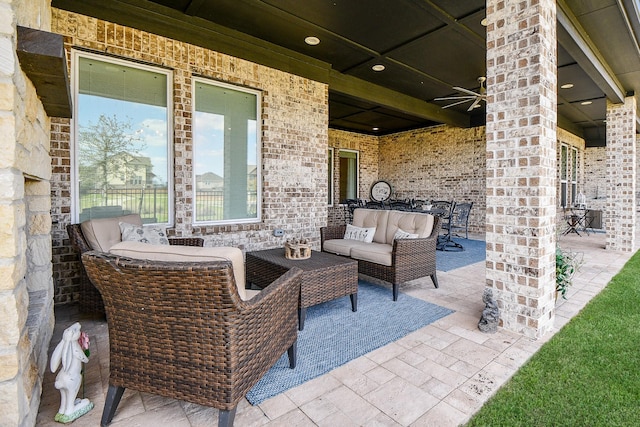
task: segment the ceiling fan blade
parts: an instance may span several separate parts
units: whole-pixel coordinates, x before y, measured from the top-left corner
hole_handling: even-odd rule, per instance
[[[456,100],[463,99],[470,100],[476,98],[475,96],[467,95],[461,96],[463,95],[459,96],[454,96],[446,97],[434,98],[435,101],[452,100]]]
[[[483,98],[479,97],[475,99],[475,100],[467,110],[469,112],[476,108],[478,106],[482,99]]]
[[[460,92],[475,96],[481,96],[481,94],[464,88],[455,86],[452,88]]]
[[[454,103],[441,107],[444,108],[442,109],[447,108],[462,104],[470,101],[470,99],[466,99],[461,101],[455,102]]]

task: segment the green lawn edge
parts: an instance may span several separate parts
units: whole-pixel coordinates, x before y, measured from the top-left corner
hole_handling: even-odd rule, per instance
[[[637,252],[599,294],[575,317],[545,344],[516,373],[468,422],[468,426],[640,426],[640,252]]]

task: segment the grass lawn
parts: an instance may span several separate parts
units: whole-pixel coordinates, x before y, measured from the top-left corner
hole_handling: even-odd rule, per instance
[[[481,409],[469,422],[469,426],[640,426],[640,252],[637,252],[601,293],[532,357]]]

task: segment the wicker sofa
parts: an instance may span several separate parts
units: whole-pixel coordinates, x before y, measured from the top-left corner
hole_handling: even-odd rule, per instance
[[[349,257],[358,260],[358,272],[393,284],[393,301],[398,299],[398,287],[402,283],[429,275],[437,289],[438,285],[436,273],[436,244],[441,225],[439,217],[427,214],[401,211],[358,208],[354,210],[352,225],[330,226],[321,228],[321,242],[323,251]],[[345,233],[355,228],[361,229],[374,229],[371,236],[363,241],[345,237]]]
[[[142,221],[139,215],[132,214],[117,217],[88,220],[80,224],[68,224],[67,229],[70,242],[77,252],[79,262],[81,254],[93,250],[107,252],[115,245],[121,241],[119,222],[123,222],[142,226]],[[104,303],[99,292],[88,278],[84,267],[81,262],[81,277],[79,299],[81,313],[105,314]],[[172,238],[168,239],[170,245],[202,247],[204,242],[203,238]]]

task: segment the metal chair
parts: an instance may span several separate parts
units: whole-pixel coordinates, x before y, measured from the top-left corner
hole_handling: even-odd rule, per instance
[[[364,207],[364,201],[357,199],[346,199],[341,202],[345,209],[345,224],[351,224],[353,217],[353,211],[357,208]]]
[[[455,232],[455,230],[464,230],[465,234],[465,239],[468,239],[468,225],[470,212],[473,206],[473,202],[465,202],[463,203],[456,203],[451,220],[450,226],[452,234],[457,237],[462,237]]]
[[[435,200],[432,203],[432,211],[441,212],[442,226],[443,234],[439,235],[436,249],[443,251],[463,251],[464,247],[460,243],[456,242],[452,239],[452,230],[451,225],[453,221],[452,219],[456,204],[455,201]]]
[[[279,359],[284,352],[288,352],[290,368],[295,367],[301,270],[294,267],[250,300],[244,301],[239,296],[230,261],[175,262],[132,259],[95,251],[82,254],[82,261],[91,280],[102,294],[107,316],[109,335],[109,385],[101,422],[102,427],[110,423],[126,388],[216,408],[219,412],[218,426],[232,426],[237,406],[247,393]]]
[[[386,209],[386,207],[384,203],[383,202],[373,201],[367,201],[364,207],[370,209]]]
[[[413,207],[411,203],[407,201],[394,200],[389,203],[390,210],[406,211],[408,212],[413,211]]]

